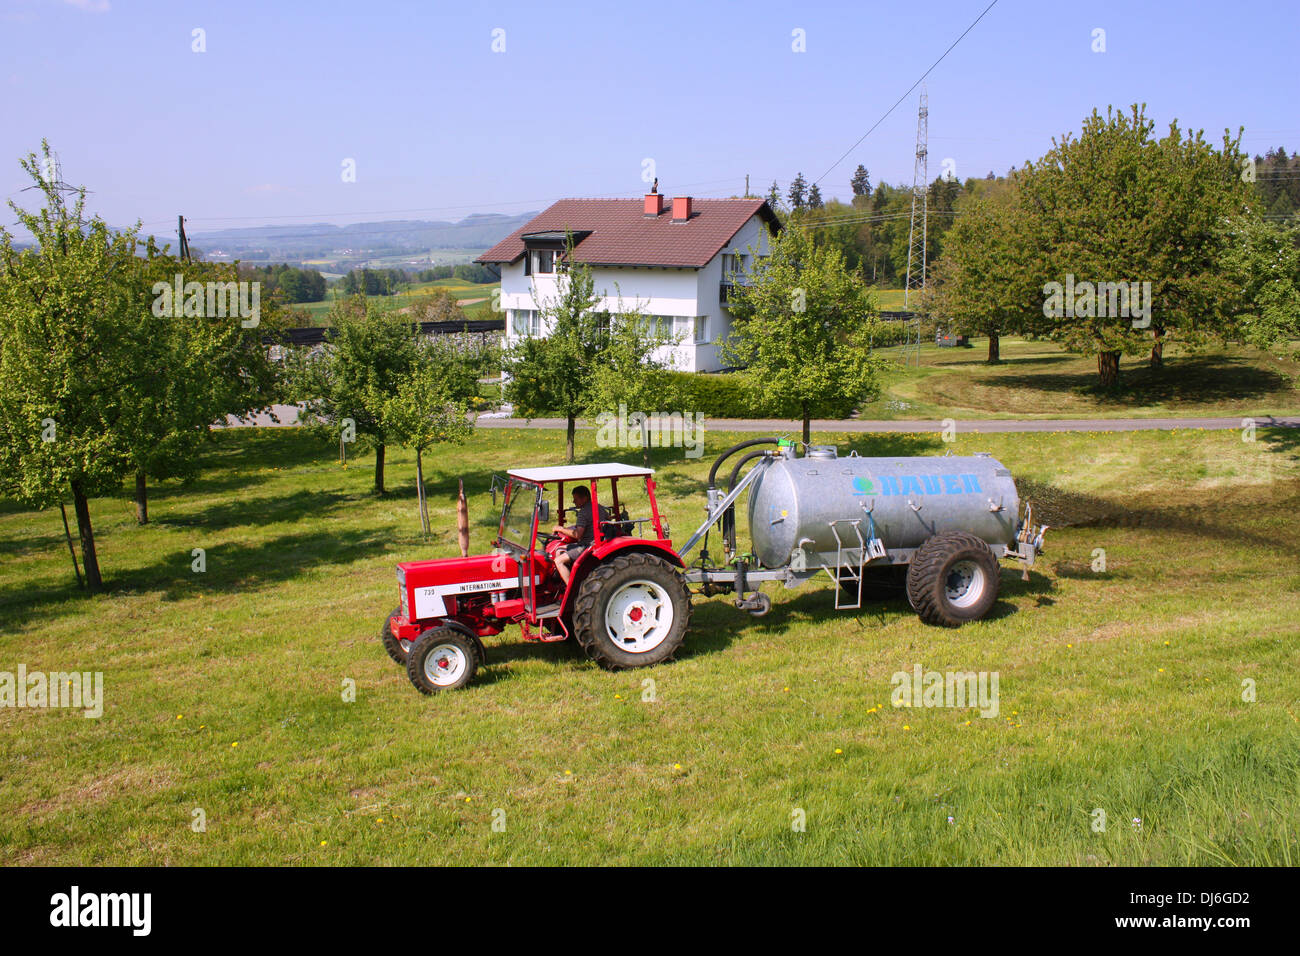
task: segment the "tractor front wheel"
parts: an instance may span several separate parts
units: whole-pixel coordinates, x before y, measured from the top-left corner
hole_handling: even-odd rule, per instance
[[[999,587],[1000,566],[985,541],[970,533],[952,532],[929,537],[915,552],[907,576],[907,591],[910,602],[922,621],[928,624],[955,627],[968,621],[982,619],[994,605]]]
[[[393,621],[401,616],[401,610],[400,606],[392,611],[381,626],[379,637],[386,651],[395,662],[404,666],[406,665],[412,642],[399,640],[393,636],[391,625]]]
[[[619,555],[593,569],[582,582],[575,604],[574,633],[587,656],[605,668],[612,670],[652,665],[671,659],[683,642],[691,611],[689,593],[682,575],[676,567],[657,556],[636,552]]]
[[[480,662],[477,645],[473,639],[453,628],[441,626],[428,629],[419,635],[413,643],[406,665],[409,679],[418,690],[427,695],[446,690],[458,689],[468,684],[475,675]]]

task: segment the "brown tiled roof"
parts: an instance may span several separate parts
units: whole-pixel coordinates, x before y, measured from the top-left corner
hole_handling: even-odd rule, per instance
[[[665,195],[664,211],[654,218],[644,216],[644,199],[562,199],[475,259],[483,263],[513,263],[524,253],[523,236],[534,233],[575,231],[590,233],[575,246],[575,258],[592,265],[631,265],[702,268],[726,245],[752,216],[759,215],[775,230],[778,222],[764,199],[692,199],[692,216],[685,222],[672,222],[672,196]]]

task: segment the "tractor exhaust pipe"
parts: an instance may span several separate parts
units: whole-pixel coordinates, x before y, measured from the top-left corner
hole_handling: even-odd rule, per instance
[[[469,554],[469,527],[467,502],[464,491],[463,479],[458,479],[457,520],[457,527],[459,547],[463,558],[467,558]]]

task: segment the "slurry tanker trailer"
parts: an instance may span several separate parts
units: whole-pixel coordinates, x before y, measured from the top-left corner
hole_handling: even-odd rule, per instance
[[[518,623],[525,641],[576,641],[587,656],[609,670],[650,665],[670,659],[686,638],[692,595],[732,594],[736,608],[761,617],[772,605],[760,586],[770,581],[794,588],[823,575],[835,586],[835,609],[850,609],[903,592],[924,623],[949,627],[985,617],[997,599],[1001,560],[1019,561],[1025,576],[1043,547],[1045,527],[1034,524],[1031,505],[1021,500],[1009,469],[987,454],[935,457],[841,457],[831,446],[805,446],[801,456],[791,441],[772,436],[741,442],[720,455],[709,472],[704,521],[677,549],[657,503],[653,471],[616,462],[509,470],[492,553],[454,558],[401,563],[396,567],[400,602],[381,627],[380,640],[422,693],[465,686],[487,658],[482,640]],[[736,505],[747,491],[748,549],[737,543]],[[735,458],[725,481],[720,480],[722,466]]]

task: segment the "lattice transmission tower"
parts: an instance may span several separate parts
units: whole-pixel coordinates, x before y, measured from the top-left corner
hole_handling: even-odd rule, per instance
[[[917,131],[908,248],[908,262],[905,286],[904,309],[909,311],[913,292],[924,292],[926,286],[928,221],[928,94],[924,86],[919,99]],[[920,314],[914,321],[916,361],[920,365]]]

